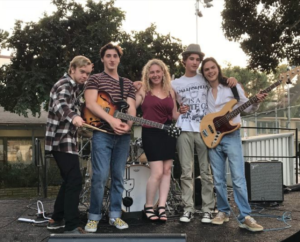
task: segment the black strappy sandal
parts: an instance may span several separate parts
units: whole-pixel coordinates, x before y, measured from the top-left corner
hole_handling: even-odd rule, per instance
[[[158,217],[154,211],[149,211],[154,209],[152,208],[154,207],[145,207],[145,206],[144,204],[144,209],[143,211],[144,215],[148,220],[153,221],[157,221],[160,219],[159,215]],[[157,218],[155,219],[151,219],[151,218],[155,217]],[[150,216],[147,215],[151,214],[150,215]]]
[[[158,216],[160,221],[162,222],[166,222],[167,220],[166,212],[165,211],[165,207],[163,206],[161,206],[157,208]],[[164,209],[164,211],[160,213],[159,211],[160,209]]]

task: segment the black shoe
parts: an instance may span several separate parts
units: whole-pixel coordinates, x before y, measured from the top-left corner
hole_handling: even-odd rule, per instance
[[[48,222],[47,229],[52,230],[58,229],[60,228],[64,228],[65,226],[65,224],[63,220],[59,221],[55,221],[52,219],[51,218]]]
[[[193,216],[192,212],[184,212],[183,216],[180,217],[180,222],[190,222],[193,217]]]
[[[167,215],[166,217],[165,207],[163,206],[161,206],[157,208],[159,219],[160,221],[165,222],[167,221]],[[161,213],[160,210],[163,210]]]
[[[146,218],[151,221],[158,221],[159,219],[159,218],[155,213],[154,211],[149,211],[154,209],[152,208],[154,207],[145,207],[145,206],[144,204],[144,209],[143,211]],[[157,218],[154,218],[155,217]]]

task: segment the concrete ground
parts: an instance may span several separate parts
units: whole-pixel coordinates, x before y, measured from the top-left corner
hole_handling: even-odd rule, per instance
[[[169,215],[167,223],[156,223],[145,220],[139,214],[133,218],[130,213],[124,214],[129,225],[129,229],[120,230],[108,225],[107,221],[100,221],[96,235],[103,234],[115,235],[128,234],[142,234],[146,236],[149,234],[156,234],[160,235],[169,234],[186,234],[188,242],[210,241],[239,242],[266,242],[283,241],[293,235],[300,231],[300,191],[288,193],[284,195],[284,201],[279,204],[264,204],[262,203],[252,204],[253,213],[261,215],[255,217],[258,223],[264,226],[264,228],[272,231],[267,231],[255,233],[239,228],[236,219],[231,215],[229,222],[220,226],[209,224],[201,224],[201,213],[196,213],[194,219],[189,223],[180,223],[179,218],[180,214]],[[37,220],[36,212],[37,204],[37,199],[29,200],[0,200],[0,242],[37,242],[48,241],[50,234],[46,227],[46,223],[37,224],[17,221],[19,217]],[[50,213],[52,210],[54,199],[41,199],[46,213]],[[85,210],[82,213],[82,222],[81,226],[84,227],[87,218]],[[230,201],[233,209],[237,214],[237,210],[231,196]],[[278,219],[283,217],[284,213],[287,217],[285,222]],[[64,231],[56,231],[58,234]],[[289,221],[288,217],[292,218]],[[281,228],[288,227],[284,229]]]

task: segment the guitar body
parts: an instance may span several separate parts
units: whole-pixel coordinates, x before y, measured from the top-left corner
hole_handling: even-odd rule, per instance
[[[205,115],[201,121],[200,128],[200,133],[204,142],[208,148],[215,148],[220,142],[223,136],[229,133],[231,133],[240,128],[241,124],[231,124],[233,123],[229,120],[225,120],[224,116],[231,112],[237,101],[238,100],[234,99],[230,101],[222,108],[220,112],[212,113]]]
[[[125,122],[126,120],[131,121],[142,124],[145,124],[151,127],[162,129],[167,131],[170,136],[177,138],[181,134],[181,129],[172,124],[173,125],[167,125],[155,122],[141,118],[129,115],[127,112],[129,105],[124,101],[114,102],[109,94],[105,92],[99,92],[97,99],[97,104],[103,108],[105,112],[114,117],[120,119]],[[114,131],[106,121],[96,116],[87,108],[84,103],[82,106],[82,112],[81,112],[83,120],[89,125],[96,127],[95,129],[99,131],[105,131],[109,133],[114,133]]]
[[[236,105],[237,101],[236,99],[233,99],[224,106],[221,111],[214,113],[209,114],[204,117],[201,122],[200,127],[200,133],[204,142],[208,148],[215,148],[220,142],[223,136],[236,130],[240,128],[241,124],[233,124],[230,120],[236,116],[241,112],[254,103],[256,103],[259,101],[257,96],[252,96],[249,100],[238,107],[234,110],[231,108]],[[281,84],[283,80],[279,80],[270,86],[263,90],[259,93],[268,93],[274,88]],[[292,78],[300,72],[297,66],[297,72],[290,72],[286,76],[289,84]]]
[[[109,94],[105,92],[99,92],[98,95],[97,100],[97,104],[101,106],[109,115],[114,116],[115,111],[126,112],[128,111],[129,105],[124,101],[114,102]],[[113,129],[110,126],[106,121],[96,116],[87,108],[85,104],[84,103],[82,110],[82,117],[83,119],[86,123],[95,127],[103,129],[109,132],[114,133]]]

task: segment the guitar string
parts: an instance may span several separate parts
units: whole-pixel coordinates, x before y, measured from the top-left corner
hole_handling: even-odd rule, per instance
[[[236,116],[242,111],[246,108],[253,104],[253,103],[257,102],[258,98],[255,96],[251,98],[250,98],[248,102],[245,103],[236,109],[234,110],[230,113],[224,116],[218,120],[219,121],[214,122],[215,127],[219,127],[226,123],[230,120]],[[277,86],[283,81],[280,80],[278,81],[262,91],[262,93],[266,93],[270,91]]]

